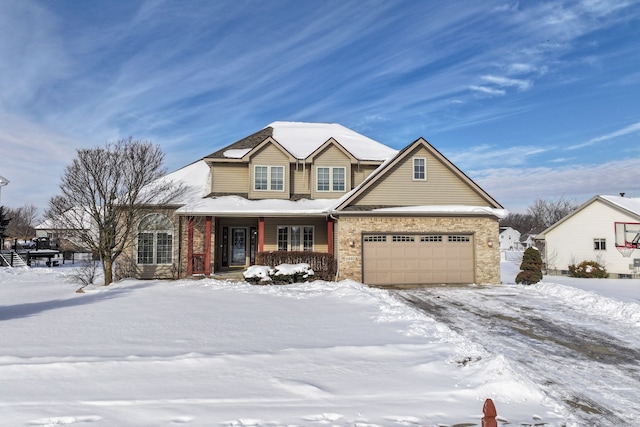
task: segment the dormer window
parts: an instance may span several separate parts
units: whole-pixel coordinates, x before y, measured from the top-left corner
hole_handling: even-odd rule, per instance
[[[254,190],[259,191],[284,191],[284,166],[255,166],[254,171]]]
[[[327,192],[331,191],[338,192],[344,192],[346,189],[346,167],[317,167],[316,176],[317,181],[316,188],[317,192]]]

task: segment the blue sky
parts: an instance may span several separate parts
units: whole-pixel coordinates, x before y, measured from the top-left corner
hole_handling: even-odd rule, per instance
[[[547,1],[332,1],[241,1],[4,1],[0,3],[0,174],[12,182],[2,189],[0,203],[10,207],[32,204],[45,209],[48,199],[58,193],[59,178],[78,148],[100,145],[126,136],[149,140],[163,146],[168,170],[174,170],[277,121],[336,122],[399,150],[422,135],[510,211],[521,212],[536,198],[553,199],[563,197],[580,203],[599,193],[640,197],[640,2],[623,0]]]

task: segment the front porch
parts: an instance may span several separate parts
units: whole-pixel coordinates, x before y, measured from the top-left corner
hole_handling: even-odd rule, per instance
[[[314,251],[334,254],[334,221],[324,215],[298,217],[286,216],[275,217],[259,216],[251,217],[207,216],[181,216],[180,251],[180,264],[185,276],[203,275],[210,276],[218,272],[242,271],[255,263],[257,252],[282,250],[291,251]]]

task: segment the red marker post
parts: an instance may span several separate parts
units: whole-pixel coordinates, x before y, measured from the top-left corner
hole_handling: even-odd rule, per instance
[[[483,410],[484,416],[482,419],[482,427],[499,427],[496,420],[497,412],[494,404],[491,399],[486,399],[483,406]]]

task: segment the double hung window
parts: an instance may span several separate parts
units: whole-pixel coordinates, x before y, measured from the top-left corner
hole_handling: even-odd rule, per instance
[[[346,167],[317,167],[316,174],[316,190],[319,192],[327,192],[331,191],[336,192],[342,192],[346,191]]]
[[[413,181],[426,181],[426,158],[422,157],[413,157]]]
[[[159,214],[151,214],[143,218],[138,225],[137,246],[137,264],[171,264],[173,252],[173,225],[167,216]]]
[[[284,191],[284,182],[285,174],[283,166],[254,166],[254,190],[259,191]]]

